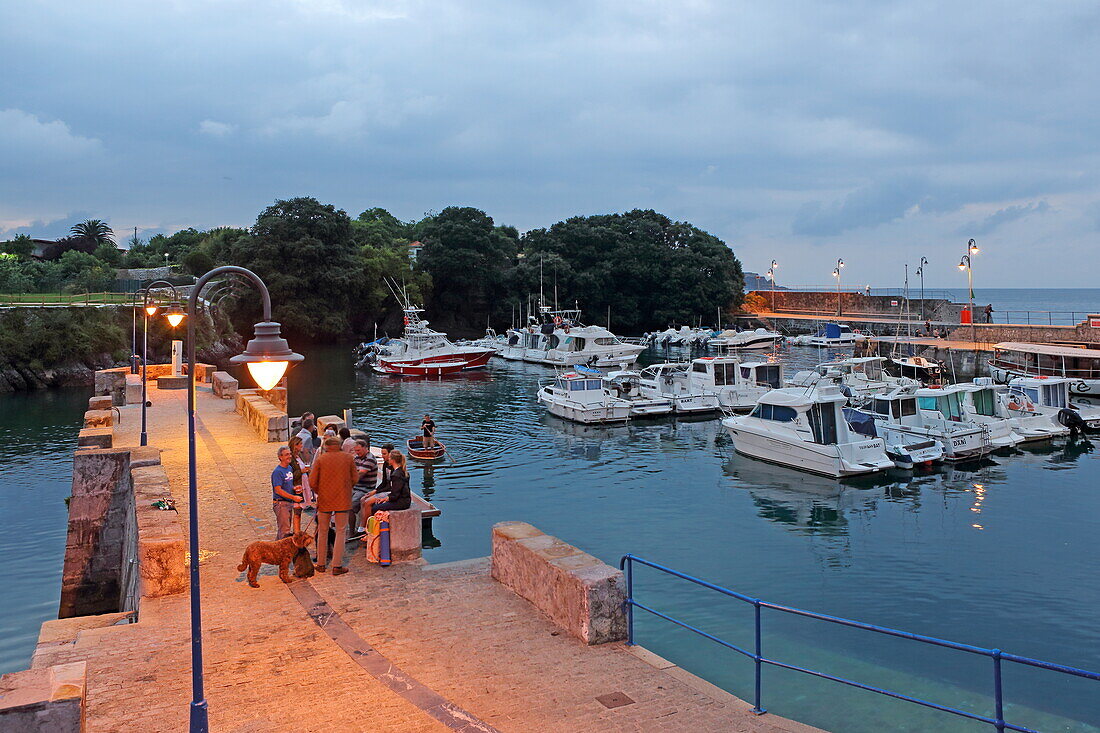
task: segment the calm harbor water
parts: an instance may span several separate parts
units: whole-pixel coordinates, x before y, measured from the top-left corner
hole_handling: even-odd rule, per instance
[[[970,465],[846,482],[821,479],[737,456],[717,420],[650,419],[612,428],[578,426],[549,417],[533,398],[537,383],[553,373],[544,367],[495,360],[488,371],[431,381],[402,380],[354,372],[346,345],[304,349],[307,359],[291,376],[291,412],[334,413],[348,406],[376,442],[404,443],[426,411],[434,415],[453,460],[413,471],[413,485],[442,509],[424,554],[433,563],[487,555],[491,524],[518,518],[613,563],[627,551],[742,592],[771,601],[1092,669],[1100,669],[1100,585],[1095,573],[1094,520],[1100,510],[1100,464],[1090,442],[1056,443]],[[0,601],[0,673],[26,667],[41,622],[56,615],[73,445],[88,391],[66,390],[0,397],[7,458],[0,507],[6,526],[0,545],[9,572]],[[992,665],[985,659],[765,612],[764,652],[782,660],[972,710],[991,713]],[[765,670],[763,705],[771,711],[835,731],[987,730],[960,719],[775,668]],[[1100,688],[1091,683],[1006,666],[1005,687],[1011,721],[1043,730],[1100,731]],[[641,569],[635,583],[638,600],[751,649],[752,607]],[[748,700],[752,694],[752,665],[717,645],[638,612],[638,642]],[[792,348],[777,355],[795,369],[833,357],[816,349]]]

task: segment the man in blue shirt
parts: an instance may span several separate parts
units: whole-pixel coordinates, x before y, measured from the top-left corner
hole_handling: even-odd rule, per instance
[[[271,477],[273,506],[277,527],[277,541],[291,534],[293,508],[305,499],[300,492],[302,487],[294,485],[293,472],[290,466],[292,458],[289,448],[285,447],[280,447],[277,454],[279,463],[273,471]]]

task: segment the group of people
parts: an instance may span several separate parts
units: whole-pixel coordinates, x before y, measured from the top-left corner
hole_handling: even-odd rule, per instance
[[[320,436],[314,414],[307,411],[301,418],[301,429],[277,452],[278,463],[271,475],[273,509],[277,527],[277,540],[301,530],[302,514],[315,512],[317,532],[315,571],[326,572],[329,559],[327,530],[335,531],[331,560],[333,575],[349,572],[343,560],[345,537],[349,540],[364,539],[368,519],[374,512],[407,509],[411,506],[411,493],[405,456],[391,444],[381,446],[381,464],[371,449],[369,438],[352,436],[347,426],[335,431],[330,427]]]

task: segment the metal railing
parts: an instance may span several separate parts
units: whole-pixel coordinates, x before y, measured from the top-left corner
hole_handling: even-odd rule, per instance
[[[1014,309],[993,312],[993,321],[998,324],[1019,325],[1075,326],[1087,320],[1091,312],[1073,311],[1019,310]],[[975,315],[977,322],[980,323],[984,321],[983,313],[979,307]]]
[[[763,665],[769,665],[806,674],[992,725],[999,731],[1011,730],[1026,733],[1039,733],[1033,729],[1005,722],[1002,680],[1002,662],[1006,661],[1087,679],[1100,680],[1099,673],[1007,653],[997,649],[988,649],[772,603],[744,595],[628,553],[621,558],[619,566],[625,576],[627,597],[624,603],[627,616],[628,632],[628,645],[635,645],[633,609],[637,607],[753,660],[755,669],[755,688],[752,712],[759,715],[766,712],[761,703]],[[992,659],[995,717],[981,715],[868,684],[769,658],[763,655],[761,613],[764,608],[783,613],[821,621],[986,657]],[[755,619],[754,651],[750,651],[636,601],[633,592],[633,563],[638,563],[744,602],[753,606]]]
[[[69,306],[92,305],[128,305],[133,303],[134,297],[132,293],[112,292],[81,292],[77,293],[0,293],[0,306],[22,307],[35,306]]]

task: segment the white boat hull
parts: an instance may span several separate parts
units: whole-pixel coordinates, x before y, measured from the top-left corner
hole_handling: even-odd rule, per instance
[[[564,419],[584,424],[603,424],[629,421],[632,406],[624,400],[616,400],[612,403],[599,405],[587,405],[556,399],[552,395],[548,396],[545,391],[540,391],[538,400],[545,405],[551,414]]]
[[[837,478],[877,473],[894,467],[894,462],[886,457],[882,439],[871,439],[848,445],[853,450],[856,460],[849,460],[842,456],[840,447],[835,445],[822,445],[808,442],[779,440],[735,422],[742,418],[728,418],[722,422],[733,439],[735,449],[740,453],[750,457],[820,475]],[[859,460],[865,453],[867,461]]]

